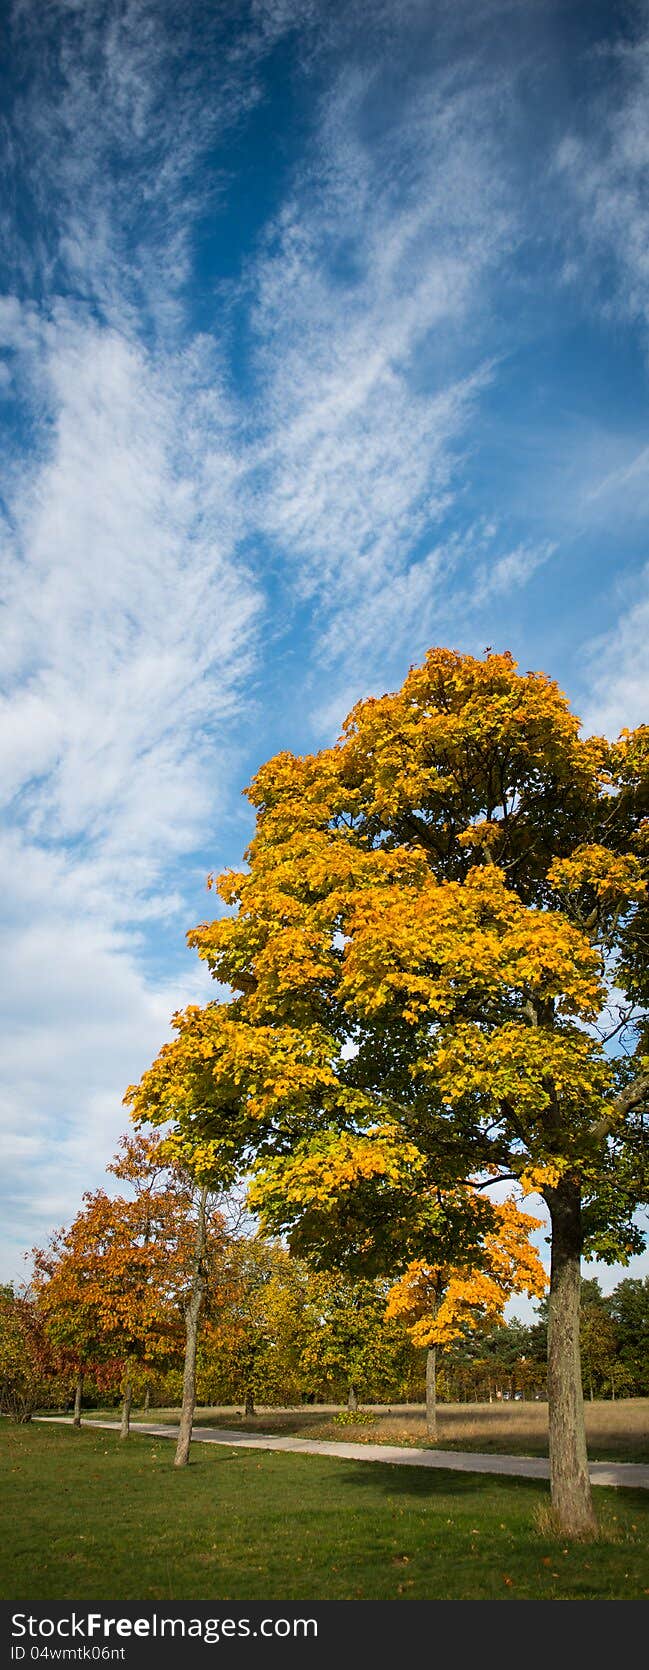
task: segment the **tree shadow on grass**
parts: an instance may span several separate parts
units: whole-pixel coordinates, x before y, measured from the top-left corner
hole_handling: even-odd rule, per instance
[[[453,1496],[470,1497],[485,1497],[496,1489],[532,1495],[540,1489],[549,1490],[549,1481],[542,1479],[534,1479],[521,1476],[504,1476],[439,1469],[432,1469],[376,1463],[340,1464],[341,1484],[372,1489],[374,1494],[385,1496],[414,1496],[422,1499]]]
[[[540,1491],[549,1504],[549,1480],[517,1476],[506,1476],[382,1465],[357,1463],[341,1467],[341,1492],[346,1484],[355,1489],[360,1487],[381,1498],[410,1497],[422,1502],[447,1501],[452,1498],[475,1502],[477,1507],[490,1498],[494,1513],[510,1508],[513,1491],[522,1509],[532,1506]],[[595,1512],[603,1523],[619,1518],[622,1526],[629,1515],[634,1522],[630,1530],[649,1531],[649,1490],[603,1486],[594,1488]],[[503,1493],[502,1507],[495,1498],[494,1489]],[[509,1495],[509,1503],[505,1503],[504,1496]]]

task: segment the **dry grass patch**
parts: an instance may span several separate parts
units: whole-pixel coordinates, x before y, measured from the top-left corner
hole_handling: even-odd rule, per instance
[[[346,1422],[340,1406],[330,1405],[280,1409],[260,1407],[253,1417],[245,1417],[241,1406],[206,1406],[197,1408],[194,1424],[255,1432],[339,1440],[349,1438],[359,1442],[396,1444],[419,1447],[429,1445],[422,1405],[405,1404],[386,1406],[362,1406],[362,1420]],[[511,1454],[548,1455],[548,1424],[547,1403],[539,1401],[484,1404],[440,1404],[438,1411],[438,1436],[435,1448]],[[649,1462],[649,1398],[586,1403],[586,1426],[590,1459]],[[178,1410],[150,1410],[148,1417],[140,1413],[134,1418],[172,1424],[178,1419]],[[113,1409],[102,1413],[113,1420],[118,1413]],[[89,1410],[88,1419],[103,1412]]]
[[[608,1505],[601,1507],[598,1494],[597,1528],[595,1532],[572,1540],[586,1542],[595,1542],[607,1545],[634,1544],[637,1540],[637,1525],[614,1512]],[[533,1511],[532,1520],[535,1532],[544,1544],[555,1541],[563,1553],[567,1553],[565,1538],[558,1523],[556,1513],[548,1500],[538,1503]]]
[[[362,1420],[345,1420],[340,1404],[313,1404],[290,1409],[261,1408],[248,1417],[240,1405],[211,1404],[196,1409],[194,1418],[196,1426],[222,1426],[252,1433],[274,1433],[302,1438],[353,1438],[361,1443],[428,1446],[423,1404],[406,1403],[398,1404],[362,1404]],[[440,1403],[436,1450],[475,1450],[490,1455],[547,1455],[547,1403]],[[649,1398],[622,1398],[613,1403],[586,1403],[586,1431],[591,1461],[649,1461]],[[150,1409],[146,1415],[139,1410],[132,1419],[170,1425],[179,1419],[178,1409]],[[117,1420],[118,1409],[87,1409],[87,1420]]]
[[[359,1442],[399,1444],[416,1447],[429,1445],[423,1408],[413,1405],[378,1407],[363,1406],[363,1416],[374,1416],[370,1423],[333,1419],[340,1411],[314,1407],[289,1410],[259,1410],[254,1417],[244,1418],[242,1411],[208,1409],[196,1411],[196,1424],[235,1426],[244,1430],[340,1440],[348,1436]],[[548,1414],[546,1402],[512,1403],[485,1404],[443,1404],[439,1406],[437,1448],[500,1453],[548,1455]],[[586,1426],[590,1459],[649,1462],[649,1398],[586,1403]]]

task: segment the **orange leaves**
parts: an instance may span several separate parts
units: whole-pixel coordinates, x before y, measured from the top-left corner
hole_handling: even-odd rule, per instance
[[[513,1199],[509,1198],[493,1207],[495,1222],[494,1230],[484,1238],[489,1272],[492,1278],[508,1296],[515,1292],[525,1292],[530,1296],[542,1297],[547,1287],[547,1277],[539,1255],[530,1238],[533,1231],[542,1227],[542,1221],[521,1210]]]
[[[313,1099],[337,1093],[338,1083],[331,1061],[337,1046],[320,1026],[276,1028],[252,1025],[237,1017],[230,1005],[208,1005],[204,1011],[193,1005],[173,1019],[179,1036],[165,1047],[137,1086],[129,1087],[125,1099],[132,1107],[136,1119],[147,1119],[156,1124],[175,1118],[189,1131],[195,1114],[199,1121],[207,1104],[211,1108],[213,1129],[203,1133],[207,1140],[219,1138],[219,1119],[223,1137],[234,1128],[237,1120],[248,1128],[272,1115],[276,1107],[291,1104],[298,1111],[309,1107]]]
[[[508,998],[555,1000],[559,1008],[588,1019],[598,1012],[605,995],[599,977],[599,959],[585,936],[559,914],[523,906],[496,865],[471,871],[465,882],[439,882],[429,873],[418,888],[405,896],[401,888],[385,888],[373,896],[356,896],[346,925],[349,936],[343,959],[341,995],[370,1015],[397,1001],[404,1004],[405,1019],[450,1019],[472,993],[481,1004]]]
[[[390,823],[410,808],[465,808],[467,813],[459,827],[467,827],[470,815],[490,814],[504,786],[509,798],[539,769],[552,772],[557,783],[580,782],[585,792],[599,779],[604,744],[587,748],[578,739],[579,723],[557,685],[543,673],[520,674],[511,655],[486,654],[483,660],[444,649],[429,650],[423,666],[412,668],[399,692],[376,701],[360,702],[345,722],[344,770],[352,766],[365,783],[366,812]],[[506,778],[500,775],[500,762],[506,762]]]
[[[591,844],[578,847],[569,858],[555,859],[548,869],[548,879],[560,895],[570,896],[582,892],[590,894],[600,907],[607,909],[624,907],[645,897],[647,892],[647,884],[641,863],[633,854],[613,852],[600,845]]]
[[[426,1258],[412,1261],[401,1278],[391,1287],[385,1315],[405,1319],[414,1345],[425,1347],[448,1345],[468,1328],[473,1329],[501,1319],[508,1299],[513,1293],[525,1291],[530,1295],[541,1296],[547,1287],[547,1279],[539,1256],[529,1238],[533,1230],[540,1227],[540,1221],[521,1211],[512,1198],[492,1207],[494,1224],[463,1264],[432,1264]]]
[[[531,1164],[526,1166],[519,1179],[520,1186],[524,1196],[535,1193],[542,1194],[548,1189],[555,1189],[567,1168],[567,1162],[554,1159],[538,1164]]]
[[[30,1419],[33,1411],[44,1404],[56,1389],[56,1376],[60,1366],[44,1325],[44,1319],[32,1297],[22,1294],[15,1295],[10,1288],[0,1289],[0,1414],[21,1421]]]
[[[245,995],[248,1016],[261,1020],[293,1007],[297,995],[307,999],[336,989],[340,962],[339,934],[344,928],[351,901],[391,885],[416,886],[427,873],[424,855],[404,849],[370,851],[353,839],[350,829],[304,829],[292,818],[290,831],[282,842],[267,843],[265,822],[251,849],[252,867],[249,874],[228,872],[214,883],[225,900],[238,906],[237,917],[225,916],[195,929],[186,937],[218,978]]]
[[[501,824],[481,818],[468,827],[458,835],[458,845],[465,848],[484,849],[491,851],[502,839],[504,831]]]
[[[124,1140],[113,1171],[135,1187],[135,1198],[111,1197],[101,1190],[84,1196],[84,1206],[68,1230],[55,1235],[47,1249],[35,1252],[34,1288],[40,1314],[45,1318],[49,1333],[64,1356],[78,1365],[131,1355],[142,1360],[160,1360],[181,1337],[183,1305],[190,1281],[195,1238],[190,1181],[169,1171],[160,1139],[139,1136]],[[220,1235],[221,1219],[212,1218],[211,1237]]]
[[[513,892],[504,900],[504,882],[488,882],[479,868],[476,885],[491,889],[491,920],[473,921],[463,899],[464,871],[495,846],[507,861],[525,774],[536,773],[541,757],[552,774],[573,783],[576,775],[595,792],[600,756],[578,742],[578,724],[559,689],[543,674],[519,675],[511,655],[488,655],[482,660],[434,649],[395,694],[359,704],[348,719],[339,745],[302,758],[283,753],[262,767],[249,791],[260,812],[246,872],[227,872],[213,883],[234,916],[223,916],[187,936],[220,979],[242,994],[251,1020],[287,1015],[296,997],[308,1002],[337,995],[341,947],[335,935],[354,940],[376,901],[387,940],[405,924],[407,944],[400,938],[398,963],[405,978],[376,979],[373,963],[381,956],[376,933],[363,947],[369,982],[406,1000],[411,1019],[436,1002],[445,1014],[453,1006],[443,968],[437,987],[421,986],[427,972],[418,965],[438,952],[473,974],[474,987],[493,973],[501,988],[530,984],[544,996],[570,986],[568,1001],[578,1014],[590,1014],[601,996],[593,954],[556,920],[545,924],[539,910],[531,921]],[[506,902],[511,913],[519,905],[517,944],[510,942],[510,967],[494,957]],[[351,966],[348,952],[342,996],[376,1009],[381,999],[369,996]],[[454,863],[457,882],[443,871],[454,841],[464,864]],[[432,899],[432,875],[457,891]],[[376,842],[377,822],[390,835],[386,844]]]

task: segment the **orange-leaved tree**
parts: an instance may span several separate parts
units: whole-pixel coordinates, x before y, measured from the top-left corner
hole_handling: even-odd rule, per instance
[[[634,1211],[647,1192],[644,1128],[649,1099],[647,1044],[649,728],[623,733],[616,743],[583,735],[564,695],[544,672],[521,674],[510,655],[487,652],[483,659],[436,648],[395,693],[357,704],[335,746],[305,757],[281,754],[260,769],[249,791],[258,816],[245,870],[219,876],[215,885],[229,912],[195,929],[189,939],[233,996],[175,1017],[177,1036],[130,1093],[137,1115],[177,1119],[190,1145],[222,1144],[246,1162],[258,1159],[257,1202],[267,1174],[274,1199],[298,1148],[310,1175],[303,1206],[308,1217],[336,1149],[357,1177],[356,1201],[366,1194],[371,1234],[382,1211],[382,1233],[403,1247],[408,1240],[392,1222],[392,1174],[406,1155],[426,1187],[452,1188],[471,1179],[514,1179],[544,1197],[551,1229],[548,1373],[552,1499],[563,1534],[591,1534],[595,1526],[587,1463],[579,1355],[579,1264],[584,1251],[623,1260],[642,1243]],[[362,1260],[362,1216],[348,1231]]]
[[[473,1266],[434,1263],[423,1258],[413,1260],[391,1288],[387,1298],[386,1317],[401,1319],[407,1326],[413,1343],[426,1349],[426,1416],[429,1435],[436,1436],[436,1358],[438,1350],[465,1336],[467,1332],[491,1326],[502,1321],[507,1301],[515,1294],[526,1292],[529,1297],[541,1297],[547,1288],[547,1277],[540,1257],[530,1238],[532,1231],[541,1227],[541,1221],[520,1210],[512,1197],[492,1206],[493,1227],[484,1234],[479,1256],[475,1256]]]
[[[159,1365],[181,1354],[183,1342],[183,1308],[191,1281],[196,1234],[196,1216],[191,1185],[183,1175],[170,1170],[161,1139],[140,1135],[123,1138],[119,1153],[109,1170],[132,1188],[130,1196],[109,1196],[103,1189],[84,1195],[84,1205],[70,1227],[57,1232],[46,1249],[35,1250],[33,1291],[53,1342],[77,1374],[75,1421],[80,1421],[81,1378],[88,1366],[119,1365],[123,1385],[122,1438],[129,1433],[133,1370],[136,1365]],[[213,1227],[219,1234],[221,1221],[218,1217]]]
[[[60,1363],[32,1295],[27,1291],[15,1292],[11,1286],[2,1286],[0,1290],[0,1414],[21,1423],[30,1421],[35,1409],[56,1401],[61,1388]]]

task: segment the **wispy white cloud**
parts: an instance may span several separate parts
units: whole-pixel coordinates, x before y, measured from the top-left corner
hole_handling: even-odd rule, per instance
[[[649,446],[644,446],[638,451],[634,450],[630,461],[625,460],[615,468],[596,478],[583,495],[581,503],[592,504],[597,501],[610,501],[618,510],[622,505],[626,511],[639,511],[645,518],[649,513],[649,496],[647,490],[649,479]]]
[[[608,74],[599,109],[589,107],[588,131],[567,133],[558,150],[557,166],[570,193],[571,252],[566,257],[566,277],[588,287],[604,311],[649,323],[649,195],[646,190],[649,167],[649,5],[643,0],[635,12],[636,30],[634,38],[608,47]]]
[[[475,567],[471,589],[471,601],[474,609],[492,599],[508,595],[523,587],[536,571],[554,556],[557,549],[557,542],[546,540],[537,544],[521,543],[514,548],[502,554],[492,554],[490,560],[479,562]]]
[[[481,520],[433,547],[424,557],[387,578],[364,600],[362,609],[340,610],[331,620],[321,646],[321,654],[329,664],[340,663],[355,670],[352,679],[345,673],[331,686],[324,701],[320,700],[313,716],[314,730],[325,739],[338,733],[344,717],[356,701],[372,692],[373,668],[382,661],[384,680],[390,669],[403,663],[404,651],[414,661],[433,643],[456,641],[459,630],[464,646],[480,653],[484,646],[479,623],[485,618],[485,607],[503,597],[515,597],[536,571],[553,557],[558,547],[551,541],[523,544],[503,550],[502,531],[496,523]]]
[[[513,235],[512,216],[500,186],[490,114],[496,88],[438,86],[413,91],[405,106],[378,111],[379,88],[369,72],[348,68],[324,107],[314,156],[268,234],[266,251],[255,269],[256,300],[253,316],[268,438],[261,456],[263,517],[266,534],[297,573],[300,591],[342,609],[354,598],[356,617],[373,608],[377,590],[406,571],[419,540],[444,516],[455,491],[454,476],[470,419],[493,370],[477,347],[476,333],[486,280]],[[473,340],[469,348],[461,333],[471,309]]]
[[[197,344],[191,354],[152,364],[141,347],[60,307],[44,328],[37,394],[51,410],[46,456],[9,497],[14,553],[9,553],[5,642],[13,684],[6,711],[4,781],[32,831],[63,838],[85,835],[120,851],[125,844],[159,852],[187,845],[192,823],[205,813],[205,798],[199,786],[205,741],[202,726],[224,720],[246,668],[245,648],[256,609],[255,593],[244,567],[233,559],[243,526],[236,498],[237,461],[230,410],[219,391],[218,370],[208,344]]]
[[[240,493],[240,415],[227,384],[219,334],[193,336],[179,304],[197,203],[186,183],[201,146],[241,115],[256,96],[253,49],[243,51],[239,68],[225,56],[218,94],[201,102],[195,82],[205,65],[183,71],[176,8],[55,1],[38,12],[19,1],[14,13],[14,40],[24,83],[8,155],[39,232],[24,244],[14,216],[4,255],[13,262],[14,289],[0,301],[0,343],[6,350],[7,394],[16,400],[12,444],[4,458],[2,544],[4,678],[0,709],[0,753],[5,823],[0,863],[5,882],[5,1096],[2,1119],[8,1186],[33,1224],[70,1213],[87,1183],[97,1181],[125,1118],[120,1097],[165,1037],[172,1009],[190,997],[199,979],[177,963],[176,980],[156,974],[150,925],[171,920],[179,953],[187,920],[172,866],[195,849],[228,801],[231,758],[226,736],[255,658],[260,596],[241,551],[248,527]]]
[[[628,581],[624,589],[635,594],[623,606],[619,588],[612,584],[611,599],[613,607],[618,606],[619,615],[611,630],[585,647],[585,672],[586,698],[582,716],[587,732],[616,737],[623,728],[646,724],[649,711],[649,664],[647,654],[649,639],[649,564],[634,582]]]
[[[166,1036],[170,1012],[191,995],[191,978],[181,969],[173,982],[147,972],[142,937],[153,919],[172,922],[171,944],[181,947],[187,914],[170,871],[174,860],[196,847],[229,795],[229,758],[223,740],[251,666],[258,596],[237,550],[242,527],[236,491],[238,465],[231,416],[208,345],[154,366],[134,342],[60,309],[44,328],[34,391],[50,414],[47,444],[36,467],[7,494],[12,543],[5,548],[4,640],[8,681],[0,708],[0,757],[9,843],[0,856],[13,919],[4,929],[6,991],[3,1131],[8,1154],[19,1138],[18,1174],[7,1160],[4,1183],[23,1200],[24,1139],[29,1139],[40,1179],[56,1170],[56,1190],[25,1204],[30,1222],[71,1211],[83,1188],[98,1178],[125,1119],[120,1096]]]
[[[44,285],[47,291],[70,288],[100,310],[109,322],[138,332],[144,325],[163,334],[183,326],[182,291],[191,272],[193,233],[197,211],[214,211],[223,197],[225,175],[222,166],[203,171],[197,165],[248,113],[260,98],[259,64],[272,43],[260,28],[235,30],[237,10],[245,21],[245,5],[224,10],[199,0],[185,11],[170,0],[54,0],[36,9],[29,0],[14,0],[12,42],[18,71],[11,140],[5,162],[14,197],[24,196],[30,220],[29,237],[20,234],[20,216],[6,214],[6,241],[26,282]],[[209,64],[218,64],[218,76],[210,75]]]
[[[0,844],[0,868],[12,885],[4,889],[0,943],[0,981],[3,992],[3,1067],[0,1114],[3,1154],[3,1190],[12,1208],[3,1214],[4,1232],[0,1263],[5,1277],[21,1277],[23,1250],[46,1236],[77,1209],[84,1189],[98,1185],[127,1117],[120,1103],[125,1088],[140,1072],[168,1034],[169,1016],[178,1001],[204,1000],[206,981],[192,967],[168,980],[152,980],[141,964],[132,935],[111,922],[110,895],[90,860],[84,869],[65,850],[44,848],[16,831],[5,833]]]
[[[571,132],[561,144],[556,162],[568,191],[573,216],[570,254],[565,276],[587,290],[602,314],[642,323],[646,348],[649,342],[649,5],[643,0],[634,14],[635,35],[609,48],[608,74],[599,110],[590,110],[586,133]],[[646,723],[649,703],[646,645],[649,634],[649,568],[633,575],[629,564],[623,576],[610,566],[610,613],[618,616],[609,630],[583,648],[585,696],[582,715],[588,730],[615,736],[622,727]],[[630,448],[613,437],[614,468],[599,467],[581,501],[580,512],[587,520],[594,508],[596,515],[646,519],[649,450],[644,444]]]

